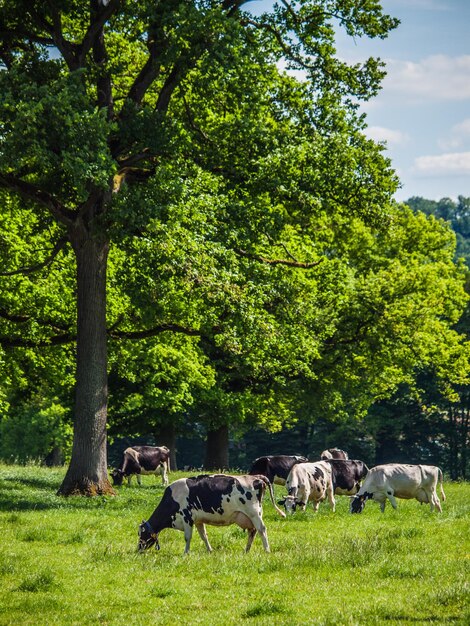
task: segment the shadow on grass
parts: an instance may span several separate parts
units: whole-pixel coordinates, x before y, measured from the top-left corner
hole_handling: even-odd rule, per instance
[[[411,616],[404,614],[398,613],[396,614],[381,614],[380,618],[386,621],[398,621],[404,623],[416,622],[419,623],[458,623],[462,616],[424,616],[426,617]]]
[[[57,491],[60,485],[61,478],[57,478],[57,481],[51,481],[51,479],[47,477],[22,477],[20,478],[12,476],[0,476],[0,486],[2,482],[10,482],[15,483],[36,489],[40,489],[49,491],[53,490]]]
[[[120,497],[120,488],[115,496],[96,496],[92,497],[80,496],[71,496],[67,497],[56,495],[63,478],[60,474],[53,476],[23,476],[0,472],[0,512],[12,512],[39,510],[52,510],[56,509],[67,510],[81,509],[96,510],[104,507],[112,503],[114,509],[125,508],[132,504],[143,505],[150,501],[155,503],[160,498],[163,491],[161,486],[150,485],[137,488],[123,487],[124,495]]]
[[[60,486],[62,478],[58,475],[57,480],[42,476],[33,477],[5,476],[0,474],[0,512],[9,512],[35,510],[72,509],[93,509],[102,507],[106,502],[106,497],[87,498],[80,496],[63,497],[56,494]]]

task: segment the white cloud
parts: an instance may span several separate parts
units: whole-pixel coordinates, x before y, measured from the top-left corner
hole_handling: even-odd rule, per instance
[[[380,142],[385,142],[389,145],[403,145],[407,143],[410,137],[405,133],[401,131],[378,126],[371,126],[366,129],[367,136],[375,141]]]
[[[439,147],[444,150],[454,150],[463,146],[470,141],[470,118],[467,118],[460,123],[453,126],[450,131],[449,135],[445,138],[438,141]]]
[[[444,175],[463,175],[470,174],[470,152],[455,152],[453,153],[445,153],[440,155],[430,156],[423,156],[415,158],[413,170],[417,173],[427,176]]]
[[[470,55],[455,57],[440,54],[427,57],[418,62],[391,60],[387,61],[387,76],[384,80],[383,89],[389,93],[396,93],[408,99],[460,101],[470,99]]]
[[[400,6],[411,7],[410,6],[425,10],[449,10],[449,7],[444,3],[437,0],[393,0],[393,2],[383,2],[386,7],[387,11],[391,11],[396,5]]]

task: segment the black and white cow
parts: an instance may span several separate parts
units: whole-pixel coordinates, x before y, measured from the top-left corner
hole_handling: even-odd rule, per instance
[[[185,555],[189,552],[194,525],[198,531],[208,551],[212,551],[204,525],[226,526],[235,524],[248,531],[248,539],[245,552],[250,550],[256,531],[260,534],[265,551],[270,552],[266,529],[262,519],[262,501],[266,488],[269,490],[271,500],[277,512],[284,518],[285,513],[276,506],[271,485],[264,475],[255,476],[247,475],[236,476],[217,474],[178,479],[167,487],[159,504],[148,520],[140,523],[138,548],[140,552],[155,544],[157,549],[160,549],[158,538],[160,532],[167,528],[173,528],[184,532],[186,542]]]
[[[345,495],[349,496],[357,494],[361,486],[361,482],[366,476],[369,470],[367,466],[363,461],[357,460],[330,459],[326,461],[331,467],[333,490],[335,495]]]
[[[431,512],[436,507],[438,511],[442,512],[440,501],[437,495],[437,484],[440,483],[440,491],[444,502],[445,496],[443,489],[443,478],[441,469],[435,466],[427,465],[396,464],[392,463],[376,466],[370,469],[358,493],[352,498],[350,507],[351,513],[362,513],[367,499],[372,499],[380,503],[381,512],[384,512],[387,498],[394,509],[398,508],[396,498],[407,499],[416,499],[422,503],[430,503]]]
[[[124,476],[128,478],[128,484],[131,485],[131,476],[136,475],[138,484],[141,485],[141,475],[153,474],[162,476],[162,484],[167,485],[168,481],[170,450],[165,446],[158,447],[148,446],[135,446],[127,448],[124,452],[120,465],[118,469],[114,469],[111,473],[114,485],[122,485]]]
[[[326,461],[320,461],[313,463],[300,463],[293,466],[286,480],[287,496],[282,500],[277,503],[285,506],[286,511],[294,512],[298,506],[301,510],[305,510],[307,504],[310,500],[313,504],[314,512],[318,510],[319,503],[328,497],[333,513],[335,510],[335,503],[333,486],[332,481],[332,472],[331,465]]]
[[[321,460],[338,459],[348,460],[348,453],[342,450],[335,447],[336,448],[331,448],[324,450],[321,454]]]
[[[267,477],[271,484],[275,483],[276,484],[285,485],[288,474],[294,465],[301,462],[308,462],[307,458],[302,456],[280,455],[276,455],[272,456],[263,456],[258,458],[254,461],[248,475],[257,475],[261,474]]]

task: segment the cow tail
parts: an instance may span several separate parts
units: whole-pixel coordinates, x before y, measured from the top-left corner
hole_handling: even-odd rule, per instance
[[[275,509],[280,516],[285,518],[286,516],[285,512],[280,509],[275,502],[272,484],[271,483],[265,476],[261,476],[269,491],[271,501]]]
[[[442,498],[443,501],[447,500],[443,489],[443,474],[441,469],[439,467],[438,470],[438,475],[440,487],[440,491]]]

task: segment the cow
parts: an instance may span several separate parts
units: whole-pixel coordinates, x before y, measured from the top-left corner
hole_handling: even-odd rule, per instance
[[[320,461],[313,463],[300,463],[293,466],[286,480],[287,496],[282,500],[277,503],[285,506],[286,511],[293,512],[299,507],[301,510],[305,510],[307,503],[312,500],[314,512],[318,510],[319,503],[327,497],[334,513],[335,509],[335,503],[332,480],[332,472],[331,465],[325,461]]]
[[[288,474],[294,465],[301,462],[308,462],[308,458],[301,456],[279,455],[273,456],[263,456],[255,459],[249,472],[249,475],[257,475],[261,474],[267,477],[271,484],[276,484],[285,485]]]
[[[245,552],[250,550],[256,531],[260,534],[265,551],[270,552],[266,528],[262,520],[262,500],[267,487],[275,510],[284,518],[285,514],[274,502],[273,488],[265,476],[213,474],[179,479],[169,485],[165,490],[159,504],[147,521],[143,520],[139,527],[138,551],[143,551],[155,544],[157,549],[160,549],[158,537],[162,529],[173,528],[184,532],[186,542],[184,554],[188,554],[194,526],[195,526],[208,551],[212,552],[204,524],[219,526],[235,524],[248,531],[248,539]]]
[[[141,485],[141,475],[153,474],[162,476],[162,484],[167,486],[168,482],[169,464],[170,450],[165,446],[158,447],[148,446],[135,446],[127,448],[124,452],[119,468],[112,471],[111,474],[113,480],[113,484],[118,486],[122,485],[124,476],[128,478],[128,484],[130,487],[132,475],[136,475],[138,484]]]
[[[331,466],[333,491],[335,495],[345,495],[349,496],[357,494],[361,485],[361,481],[365,478],[368,473],[369,469],[363,461],[357,460],[330,459],[325,462]]]
[[[367,499],[372,499],[380,503],[380,508],[383,514],[387,498],[394,509],[398,508],[396,498],[407,499],[415,498],[422,503],[430,503],[431,512],[436,507],[438,511],[442,512],[441,504],[436,491],[437,483],[440,482],[440,490],[443,501],[445,501],[445,495],[443,489],[443,478],[441,469],[435,466],[427,465],[395,464],[391,463],[377,466],[370,469],[359,491],[351,500],[350,513],[362,513]]]
[[[330,448],[323,451],[320,456],[321,460],[338,459],[348,460],[348,453],[342,450],[335,447],[336,448]]]

